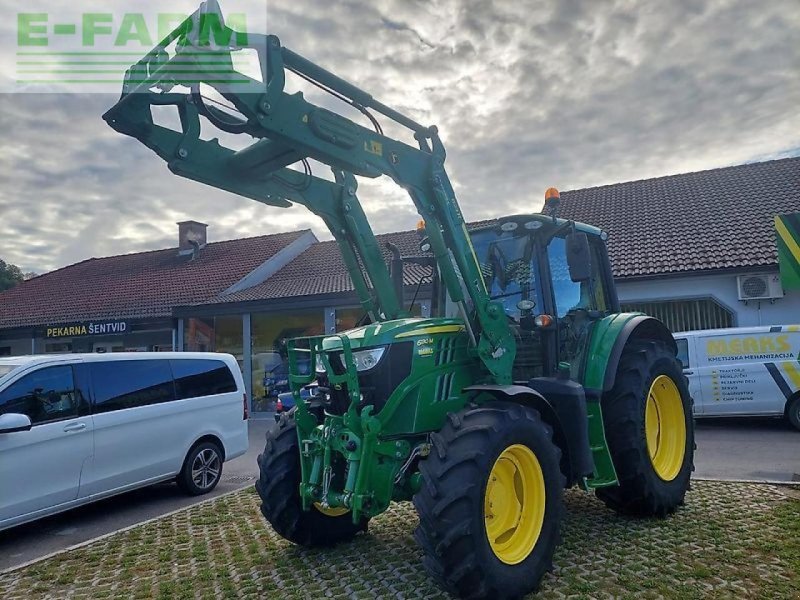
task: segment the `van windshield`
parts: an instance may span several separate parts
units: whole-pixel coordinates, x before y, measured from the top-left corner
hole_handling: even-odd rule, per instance
[[[18,368],[18,365],[6,364],[0,364],[0,377],[6,375],[17,368]]]

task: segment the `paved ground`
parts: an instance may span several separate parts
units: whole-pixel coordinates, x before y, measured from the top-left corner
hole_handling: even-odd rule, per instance
[[[800,433],[783,420],[775,419],[706,419],[697,421],[696,428],[697,449],[695,459],[695,477],[727,479],[766,480],[800,482]]]
[[[134,492],[0,533],[0,571],[84,541],[198,502],[208,497],[191,498],[182,494],[174,484],[163,484]],[[702,420],[697,425],[696,478],[765,479],[783,481],[800,481],[800,433],[778,420],[745,421],[717,420]],[[264,433],[271,420],[259,420],[250,422],[250,449],[247,454],[225,465],[223,479],[212,496],[253,484],[256,473],[256,457],[263,447]]]
[[[332,549],[310,550],[292,546],[267,527],[258,510],[258,498],[250,488],[143,525],[36,564],[0,576],[0,595],[4,600],[132,598],[445,598],[420,567],[420,553],[411,536],[418,520],[410,503],[398,504],[371,522],[369,533]],[[562,543],[555,555],[555,571],[544,578],[538,598],[800,598],[800,501],[788,496],[796,490],[785,490],[775,486],[696,481],[684,507],[667,519],[627,519],[613,513],[591,495],[570,489],[566,495],[567,511]]]

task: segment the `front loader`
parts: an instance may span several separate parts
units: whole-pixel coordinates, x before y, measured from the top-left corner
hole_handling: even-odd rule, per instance
[[[297,407],[268,431],[257,486],[265,518],[283,538],[308,547],[348,541],[395,502],[413,501],[420,518],[414,537],[422,548],[424,569],[448,592],[467,598],[517,597],[536,589],[551,564],[561,525],[563,489],[575,485],[592,491],[613,510],[632,515],[665,516],[683,503],[692,467],[694,440],[691,402],[671,334],[660,321],[639,313],[621,313],[605,245],[606,233],[594,227],[558,218],[558,192],[548,189],[544,212],[501,217],[490,225],[468,230],[445,169],[445,150],[436,128],[423,126],[289,49],[274,36],[233,31],[225,25],[216,2],[209,1],[127,72],[121,99],[103,117],[118,132],[137,138],[164,159],[173,173],[280,208],[301,203],[324,220],[340,249],[369,324],[335,334],[288,341],[289,377]],[[394,256],[390,270],[359,202],[355,177],[388,177],[406,190],[420,217],[420,256]],[[402,262],[427,264],[433,273],[434,317],[413,318],[402,300]],[[363,114],[370,127],[286,91],[287,75],[302,77]],[[200,135],[202,124],[251,141],[237,150]],[[250,77],[235,69],[238,55],[256,52],[261,77]],[[174,106],[181,122],[175,129],[155,123],[152,108]],[[384,134],[378,117],[409,133],[414,145]],[[310,159],[332,168],[331,179],[313,174]],[[300,389],[316,380],[314,396],[301,398]]]

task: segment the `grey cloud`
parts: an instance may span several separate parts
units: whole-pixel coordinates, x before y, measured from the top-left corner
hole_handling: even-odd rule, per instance
[[[424,123],[437,123],[448,148],[448,168],[468,220],[540,209],[543,190],[550,185],[568,189],[709,168],[797,152],[800,147],[800,81],[798,77],[800,14],[792,0],[758,3],[741,0],[650,2],[569,0],[565,2],[354,0],[334,3],[303,0],[270,2],[266,21],[283,43],[371,92],[376,97]],[[4,133],[0,165],[0,257],[29,270],[45,271],[84,258],[174,245],[175,221],[190,218],[209,222],[212,240],[308,227],[326,238],[321,222],[300,208],[276,209],[175,177],[158,158],[137,142],[114,133],[99,118],[114,96],[76,95],[8,95],[0,97],[0,128]],[[414,227],[414,208],[397,187],[363,180],[358,192],[377,232]],[[341,106],[315,89],[297,85],[309,98],[330,107]]]

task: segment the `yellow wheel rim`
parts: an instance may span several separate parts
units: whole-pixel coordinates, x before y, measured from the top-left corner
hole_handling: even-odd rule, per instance
[[[321,503],[315,501],[314,506],[318,511],[327,516],[332,517],[338,517],[343,515],[349,513],[349,509],[342,507],[332,507],[324,508]]]
[[[487,484],[484,503],[484,513],[486,534],[492,550],[499,560],[511,565],[520,563],[531,553],[540,535],[544,520],[546,498],[544,476],[539,462],[534,454],[527,446],[516,444],[508,447],[502,452],[493,465]]]
[[[671,481],[678,475],[683,464],[686,444],[686,432],[685,417],[681,395],[675,383],[669,376],[659,375],[653,382],[648,393],[645,415],[646,441],[651,462],[657,475],[664,481]]]

